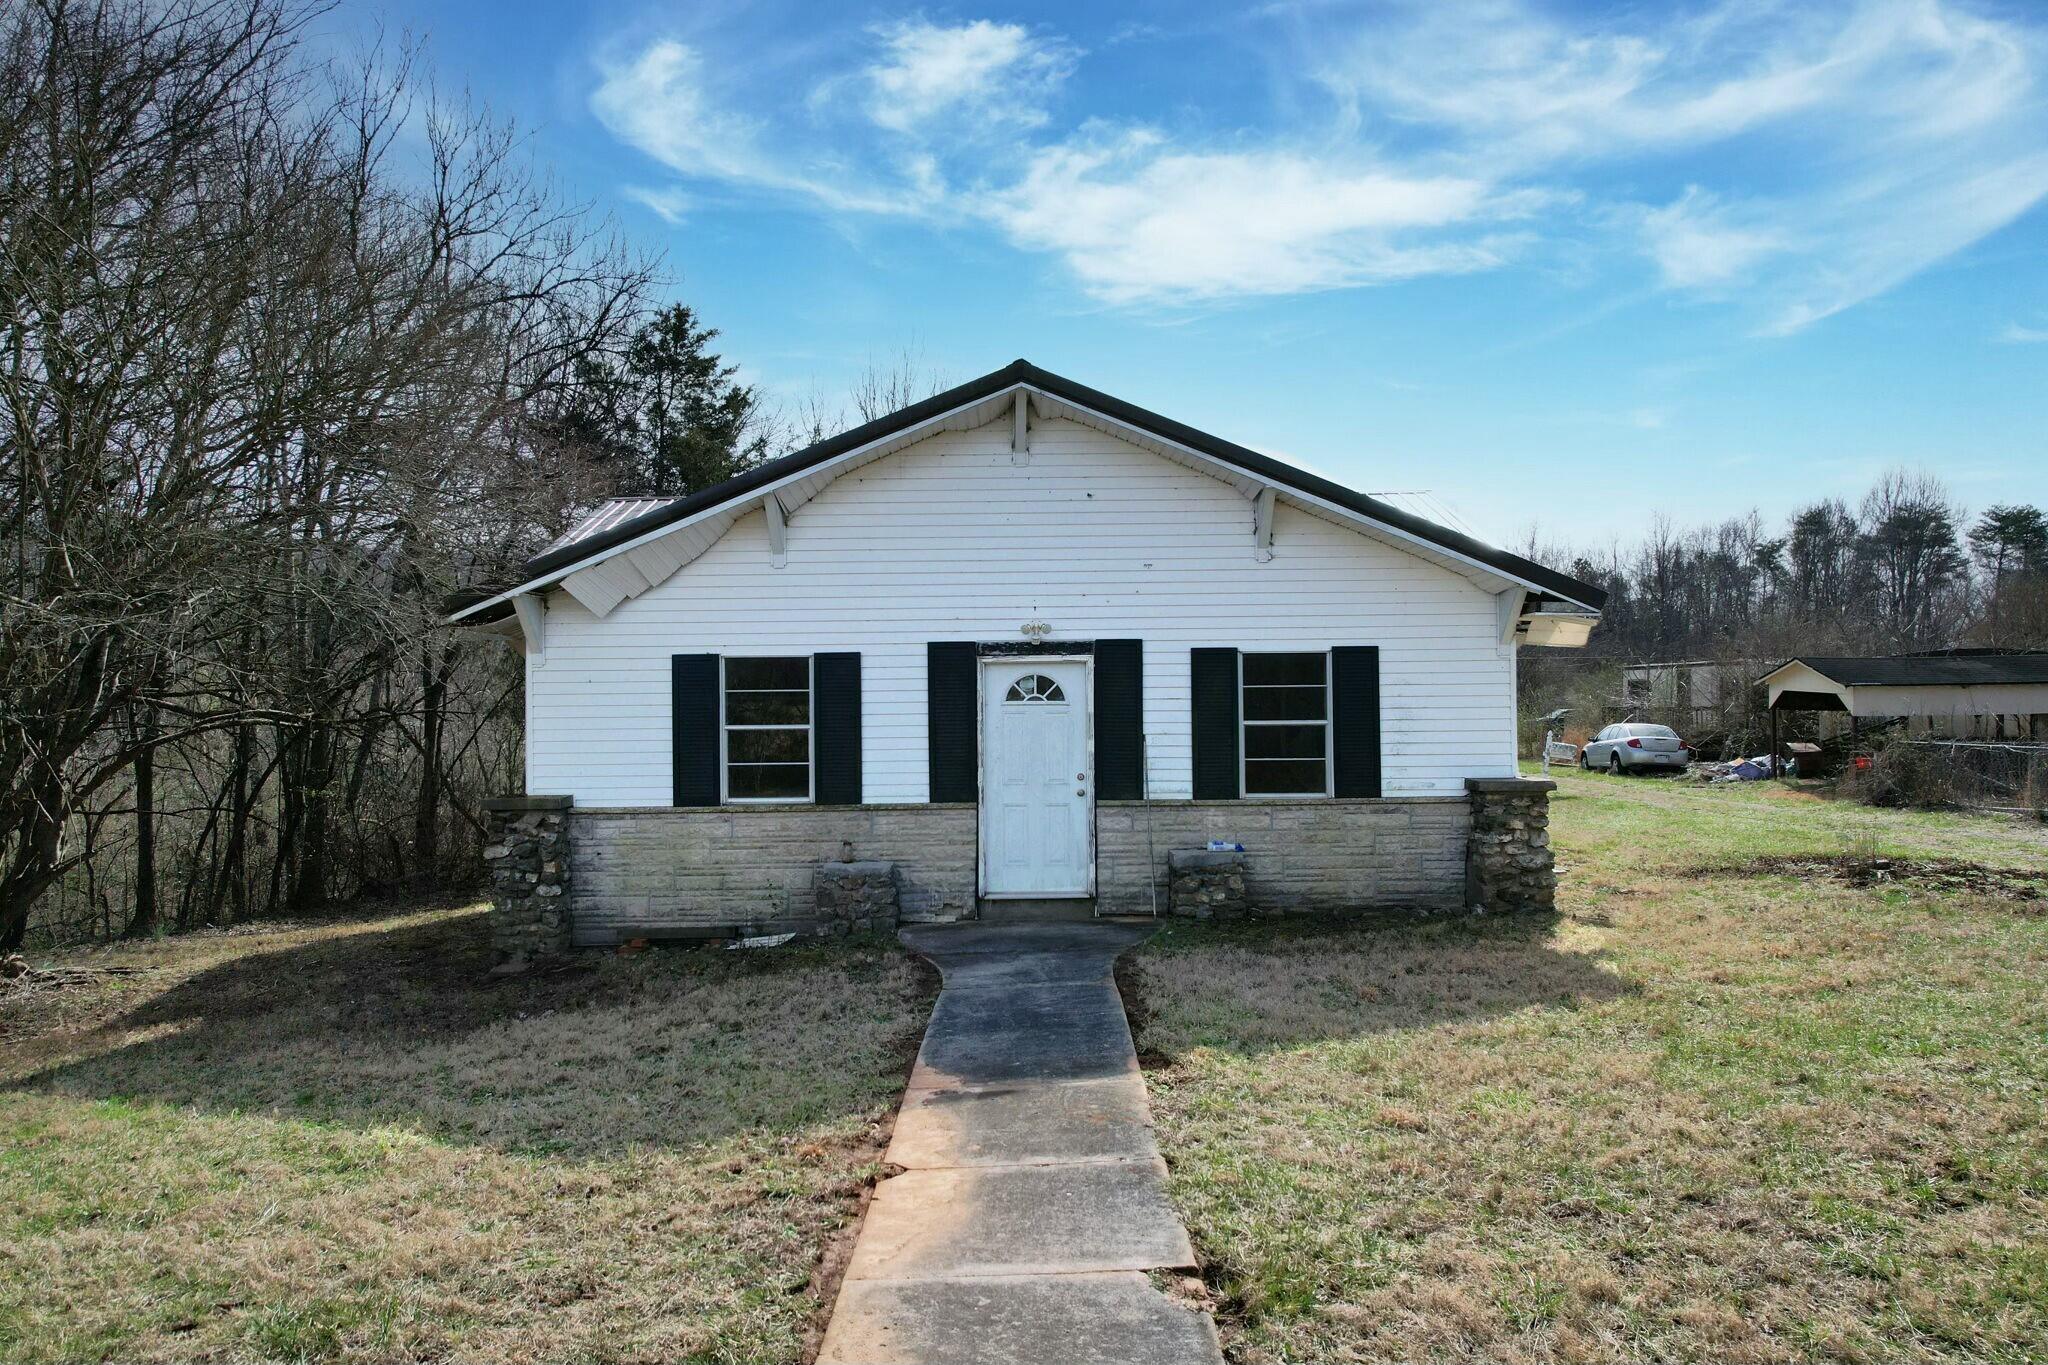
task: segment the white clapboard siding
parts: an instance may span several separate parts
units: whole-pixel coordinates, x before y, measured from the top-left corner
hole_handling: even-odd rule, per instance
[[[862,652],[864,798],[884,804],[927,800],[926,643],[933,640],[1019,640],[1025,622],[1049,623],[1053,639],[1142,638],[1153,795],[1179,799],[1191,795],[1189,648],[1196,646],[1323,649],[1336,644],[1376,644],[1381,650],[1385,794],[1461,793],[1465,777],[1511,775],[1514,665],[1491,594],[1455,572],[1282,502],[1269,563],[1254,560],[1251,501],[1229,485],[1067,419],[1035,426],[1028,463],[1012,462],[1009,422],[938,434],[830,483],[789,520],[787,567],[773,568],[762,512],[742,514],[722,539],[671,577],[598,619],[564,592],[550,593],[544,662],[529,662],[529,791],[570,795],[583,807],[664,806],[671,800],[670,656],[679,652]]]

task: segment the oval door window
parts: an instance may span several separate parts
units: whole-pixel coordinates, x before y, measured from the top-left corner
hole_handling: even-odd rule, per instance
[[[1064,702],[1064,693],[1057,682],[1043,675],[1031,674],[1019,678],[1011,684],[1005,697],[1006,702]]]

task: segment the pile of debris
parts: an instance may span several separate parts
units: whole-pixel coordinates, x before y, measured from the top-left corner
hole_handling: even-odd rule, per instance
[[[1751,872],[1789,874],[1810,879],[1824,878],[1859,887],[1908,884],[1938,890],[2025,902],[2027,914],[2048,912],[2048,873],[1992,867],[1954,858],[1900,858],[1852,854],[1834,855],[1786,855],[1757,858],[1742,870]]]
[[[21,954],[11,954],[0,959],[0,991],[27,991],[40,988],[86,984],[110,976],[138,975],[147,972],[148,968],[124,966],[78,967],[32,967]]]
[[[1695,781],[1718,782],[1751,781],[1778,776],[1778,764],[1771,754],[1720,762],[1696,762],[1689,767],[1686,775]]]

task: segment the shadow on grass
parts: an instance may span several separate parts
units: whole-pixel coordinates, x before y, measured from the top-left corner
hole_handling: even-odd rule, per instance
[[[1636,988],[1606,964],[1602,954],[1562,948],[1554,939],[1557,916],[1531,915],[1425,921],[1382,915],[1343,919],[1270,920],[1223,926],[1176,923],[1119,963],[1119,977],[1141,1050],[1155,1065],[1197,1047],[1251,1055],[1316,1042],[1474,1023],[1533,1009],[1575,1010],[1632,995]]]
[[[934,984],[890,942],[869,941],[752,952],[660,950],[629,958],[585,953],[561,971],[490,983],[488,929],[481,910],[257,951],[210,966],[85,1031],[39,1041],[52,1062],[13,1081],[12,1089],[85,1098],[152,1101],[218,1114],[254,1114],[361,1129],[395,1127],[443,1140],[527,1153],[598,1157],[636,1148],[694,1148],[758,1129],[786,1134],[873,1113],[893,1099],[928,1011]]]

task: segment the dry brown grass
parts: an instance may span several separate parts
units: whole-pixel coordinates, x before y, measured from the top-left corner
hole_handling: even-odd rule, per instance
[[[591,955],[565,973],[487,986],[483,917],[473,908],[184,940],[66,958],[72,964],[115,961],[152,970],[56,995],[10,993],[0,1012],[0,1359],[789,1361],[800,1355],[821,1295],[811,1278],[822,1247],[854,1214],[928,1007],[931,984],[894,945],[870,944],[757,953],[656,952],[629,959]]]
[[[2048,1352],[2048,928],[2031,903],[1934,881],[1853,886],[1829,878],[1719,871],[1753,857],[1835,853],[1870,836],[1825,805],[1600,778],[1566,780],[1553,816],[1567,878],[1558,919],[1171,929],[1136,959],[1142,1039],[1175,1196],[1211,1266],[1231,1357],[1238,1362],[1726,1360],[2041,1360]],[[2048,869],[2038,841],[1992,821],[1930,820],[1884,813],[1879,852],[1993,855],[2035,877]]]

